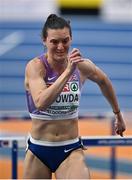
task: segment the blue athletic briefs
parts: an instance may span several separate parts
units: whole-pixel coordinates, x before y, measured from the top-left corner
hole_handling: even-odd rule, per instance
[[[66,145],[52,146],[45,145],[35,144],[30,140],[34,138],[29,138],[28,141],[28,149],[37,157],[53,172],[55,172],[61,163],[69,156],[72,151],[78,149],[78,148],[82,148],[83,146],[81,139],[78,138],[77,142],[71,143]],[[35,141],[37,141],[36,139]]]

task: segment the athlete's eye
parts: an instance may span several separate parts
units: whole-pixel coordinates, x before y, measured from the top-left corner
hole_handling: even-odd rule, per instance
[[[56,45],[60,42],[59,41],[54,39],[50,41],[52,42],[51,43],[55,45]]]
[[[62,42],[63,44],[67,44],[69,40],[68,39],[64,39]]]
[[[69,38],[66,38],[62,40],[63,45],[64,44],[67,44],[69,42]]]

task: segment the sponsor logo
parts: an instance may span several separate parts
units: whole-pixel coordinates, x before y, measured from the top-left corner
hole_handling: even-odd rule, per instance
[[[50,81],[56,78],[56,76],[52,77],[48,77],[49,82]]]
[[[75,149],[73,148],[69,148],[71,149],[64,149],[65,154],[66,153],[71,151]]]
[[[74,83],[71,83],[70,87],[73,92],[79,91],[78,90],[78,85],[75,81]]]

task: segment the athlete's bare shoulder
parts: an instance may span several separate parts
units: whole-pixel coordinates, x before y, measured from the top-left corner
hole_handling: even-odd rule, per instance
[[[35,67],[33,68],[37,67],[35,68],[40,67],[42,66],[42,63],[40,59],[36,57],[30,60],[29,61],[26,66],[26,70],[27,69]]]
[[[93,73],[94,75],[96,67],[95,64],[89,59],[83,59],[85,60],[79,63],[78,64],[78,69],[80,70],[81,74],[87,78],[89,78]]]
[[[44,74],[45,72],[45,68],[42,62],[39,58],[36,57],[36,58],[31,59],[27,64],[25,69],[25,73],[28,75],[29,74],[33,74],[31,73],[35,74],[34,73],[36,74],[39,73]]]
[[[44,76],[45,78],[46,72],[45,68],[42,62],[39,58],[33,58],[35,59],[31,59],[27,64],[25,70],[25,86],[27,90],[29,86],[29,80],[30,82],[32,81],[36,81],[34,80],[38,81],[36,80],[41,79],[43,80]]]
[[[78,69],[80,70],[80,74],[81,73],[84,80],[87,79],[89,79],[95,82],[100,83],[104,82],[105,79],[105,82],[108,78],[104,71],[94,64],[91,60],[87,59],[84,59],[84,61],[79,63]]]

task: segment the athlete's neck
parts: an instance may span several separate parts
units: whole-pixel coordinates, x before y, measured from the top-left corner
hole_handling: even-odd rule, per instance
[[[59,74],[60,74],[66,69],[67,65],[67,58],[61,61],[57,60],[52,58],[47,55],[46,56],[47,60],[51,68]]]

